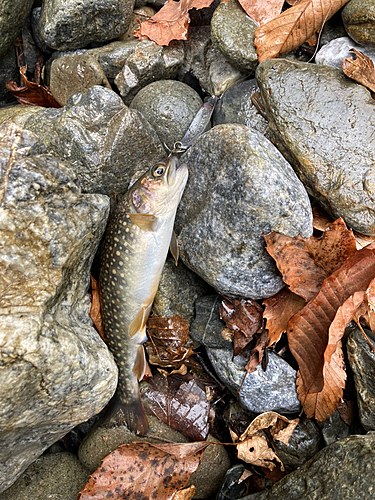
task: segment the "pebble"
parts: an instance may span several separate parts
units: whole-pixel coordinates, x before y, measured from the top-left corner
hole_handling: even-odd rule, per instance
[[[238,82],[245,79],[246,75],[231,65],[221,53],[217,58],[214,59],[210,65],[209,70],[209,85],[210,93],[216,96],[221,96],[226,90],[230,88]]]
[[[356,56],[350,49],[355,49],[361,52],[375,62],[375,47],[367,46],[361,46],[357,44],[351,39],[348,37],[341,37],[333,40],[322,47],[315,56],[315,62],[317,64],[335,67],[342,71],[342,60],[349,57],[356,58]]]
[[[342,11],[342,17],[345,28],[347,32],[354,41],[360,44],[369,45],[375,45],[375,5],[373,0],[352,0],[346,4]]]

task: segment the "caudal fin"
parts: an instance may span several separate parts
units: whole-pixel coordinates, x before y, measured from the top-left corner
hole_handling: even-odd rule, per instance
[[[110,403],[108,410],[100,426],[106,428],[110,428],[125,425],[133,432],[138,435],[148,435],[148,420],[143,407],[139,393],[137,397],[132,399],[125,403],[117,392],[116,394]]]

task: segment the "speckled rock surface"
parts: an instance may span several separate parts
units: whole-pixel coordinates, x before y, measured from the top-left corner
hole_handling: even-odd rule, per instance
[[[218,291],[225,295],[258,299],[274,295],[282,286],[282,282],[271,259],[265,250],[263,235],[273,230],[294,236],[300,233],[308,237],[312,230],[312,220],[310,204],[305,190],[290,166],[271,143],[257,132],[243,125],[225,124],[215,127],[201,136],[181,158],[189,166],[189,179],[178,210],[175,226],[182,261]]]
[[[141,113],[153,127],[157,133],[162,143],[164,143],[172,150],[174,143],[181,140],[184,136],[195,116],[202,104],[202,100],[198,94],[190,87],[184,83],[172,80],[161,80],[148,85],[139,91],[130,104],[130,108],[135,109]]]
[[[362,426],[367,430],[375,430],[375,380],[374,376],[375,362],[375,354],[371,352],[370,347],[360,330],[357,327],[350,335],[348,339],[347,346],[348,357],[351,368],[353,372],[357,397],[359,415]],[[366,333],[374,346],[375,341],[375,336],[367,329]]]
[[[350,427],[341,419],[339,411],[336,410],[328,419],[322,422],[318,422],[317,424],[320,430],[326,446],[338,440],[350,436]]]
[[[102,42],[114,39],[127,31],[131,21],[134,0],[103,0],[99,2],[90,0],[51,0],[43,3],[39,25],[40,36],[47,45],[57,50],[70,50],[84,47],[91,42]]]
[[[226,91],[221,100],[217,104],[212,117],[214,126],[225,123],[237,123],[242,124],[254,129],[263,134],[268,126],[268,122],[257,110],[251,100],[251,96],[256,92],[260,90],[255,78],[235,85]]]
[[[303,466],[285,477],[275,484],[270,490],[243,497],[243,500],[350,500],[371,500],[375,494],[375,477],[373,473],[373,465],[375,458],[375,434],[372,433],[364,436],[354,435],[336,442],[322,450]]]
[[[1,174],[0,195],[1,228],[0,259],[0,401],[0,483],[2,491],[12,484],[21,472],[47,448],[79,423],[85,421],[103,408],[113,394],[117,380],[117,369],[110,353],[92,326],[89,316],[90,298],[87,293],[92,259],[104,230],[109,210],[108,198],[101,195],[83,195],[75,183],[72,170],[57,159],[45,153],[45,148],[35,135],[12,124],[4,124],[0,132],[0,170]],[[12,165],[9,161],[11,144],[15,148],[16,162]]]
[[[323,46],[318,52],[315,57],[315,61],[317,64],[335,67],[342,71],[342,60],[345,58],[356,57],[354,53],[349,50],[353,48],[360,51],[375,62],[375,47],[369,46],[361,46],[357,44],[349,37],[341,37],[336,39],[335,39]]]
[[[89,473],[85,467],[80,463],[76,456],[70,453],[60,453],[43,455],[27,468],[27,469],[15,483],[1,495],[1,500],[76,500],[78,494],[88,479]]]
[[[126,61],[124,67],[115,79],[115,83],[119,90],[125,104],[129,104],[140,89],[153,82],[159,80],[173,79],[177,74],[184,58],[184,50],[182,41],[172,41],[167,47],[158,45],[150,40],[144,40],[137,44],[136,48]]]
[[[44,110],[44,108],[39,106],[28,106],[17,104],[16,105],[3,107],[2,109],[0,106],[0,124],[6,121],[11,121],[18,125],[23,125],[28,118],[36,113],[40,112]]]
[[[168,258],[163,269],[162,275],[152,308],[154,315],[161,317],[171,317],[176,314],[180,316],[190,323],[194,316],[194,304],[197,298],[200,297],[208,292],[209,287],[203,280],[189,269],[179,260],[177,267],[173,258]]]
[[[296,382],[296,371],[284,360],[271,351],[269,354],[269,361],[265,373],[259,364],[255,372],[246,375],[244,382],[243,380],[246,373],[244,369],[247,360],[241,356],[236,356],[232,361],[233,355],[233,349],[219,349],[207,348],[207,354],[218,376],[240,402],[243,407],[247,410],[258,414],[269,411],[275,411],[282,414],[287,415],[299,413],[301,407],[297,397],[295,382]]]
[[[89,469],[91,473],[99,466],[102,459],[121,444],[127,444],[136,441],[156,442],[161,443],[158,439],[153,438],[165,439],[170,442],[181,443],[186,443],[190,441],[187,438],[167,425],[161,422],[155,416],[149,416],[149,437],[145,438],[137,436],[129,431],[126,426],[109,429],[97,427],[90,432],[81,444],[79,451],[79,460]],[[229,457],[223,446],[215,445],[210,445],[206,449],[199,467],[195,473],[193,473],[188,484],[194,484],[196,488],[196,499],[203,499],[217,491],[226,472],[230,465]],[[217,441],[210,435],[208,435],[207,441]]]
[[[375,207],[375,102],[366,88],[348,79],[338,70],[334,68],[294,62],[281,59],[265,61],[257,68],[257,79],[269,119],[270,132],[271,138],[283,154],[293,166],[307,189],[335,218],[343,217],[349,227],[368,235],[375,235],[375,221],[373,215]]]
[[[215,11],[211,23],[211,36],[213,44],[225,55],[231,64],[239,69],[248,73],[254,73],[257,63],[257,56],[254,44],[254,34],[257,28],[256,23],[248,17],[240,5],[237,0],[230,0],[227,2],[222,2]]]
[[[5,88],[5,84],[10,80],[18,81],[19,77],[19,70],[17,64],[17,60],[14,46],[7,51],[7,53],[0,57],[0,109],[4,106],[8,106],[17,102],[14,96]]]
[[[1,35],[0,42],[0,58],[8,52],[19,33],[27,16],[30,11],[33,1],[34,0],[1,0],[0,7],[0,31]]]
[[[345,28],[347,32],[357,43],[366,45],[368,44],[375,45],[375,4],[373,0],[351,0],[344,8],[342,11],[342,17]]]
[[[89,89],[95,85],[111,88],[107,78],[97,59],[86,53],[81,55],[69,55],[56,59],[52,62],[50,76],[50,90],[56,100],[61,106],[65,106],[70,96],[79,93],[86,93]]]
[[[114,91],[96,85],[85,94],[77,94],[71,97],[65,107],[60,109],[47,109],[28,119],[24,126],[36,133],[44,143],[48,151],[63,159],[71,162],[83,192],[107,194],[113,199],[113,191],[120,195],[125,192],[132,175],[145,170],[153,163],[165,156],[165,152],[155,132],[145,119],[137,112],[126,107],[119,96]]]

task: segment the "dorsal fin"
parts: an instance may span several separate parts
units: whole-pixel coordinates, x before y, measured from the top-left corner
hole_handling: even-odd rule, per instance
[[[179,249],[176,235],[174,231],[172,233],[170,245],[170,250],[173,257],[175,261],[175,264],[177,267],[179,255]]]
[[[132,222],[143,231],[148,231],[152,232],[156,230],[158,219],[157,217],[151,214],[150,214],[127,213],[127,214]]]
[[[140,345],[137,350],[136,358],[134,363],[133,372],[137,375],[138,381],[142,380],[146,370],[146,364],[145,353],[143,345]]]

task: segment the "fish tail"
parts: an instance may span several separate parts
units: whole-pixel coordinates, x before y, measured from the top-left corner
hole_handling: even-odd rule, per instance
[[[120,394],[117,393],[111,401],[108,409],[103,421],[101,422],[100,426],[106,428],[111,428],[126,425],[129,429],[129,430],[138,435],[148,435],[148,420],[140,397],[139,390],[131,399],[127,398],[126,403],[123,399]]]

